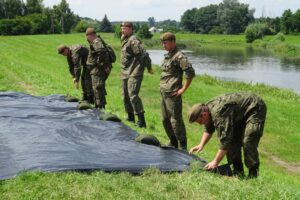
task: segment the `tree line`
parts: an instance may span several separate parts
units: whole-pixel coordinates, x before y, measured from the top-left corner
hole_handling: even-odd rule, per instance
[[[181,18],[181,26],[185,32],[186,31],[195,33],[212,34],[237,34],[244,33],[246,29],[249,25],[257,27],[265,34],[276,34],[280,32],[285,34],[296,33],[300,33],[300,8],[294,13],[289,9],[284,11],[281,17],[272,18],[266,17],[268,18],[262,17],[256,20],[254,17],[254,9],[250,9],[248,4],[241,3],[237,0],[223,0],[223,2],[217,5],[212,4],[204,7],[198,8],[189,9],[184,12]]]
[[[105,14],[104,18],[101,22],[88,18],[81,18],[77,15],[73,13],[68,4],[66,0],[62,0],[58,5],[54,5],[52,8],[44,7],[43,0],[27,0],[25,4],[23,0],[0,0],[0,35],[13,35],[36,34],[45,34],[68,33],[72,31],[79,32],[84,32],[87,27],[94,27],[97,31],[108,32],[113,32],[113,28],[106,15]]]

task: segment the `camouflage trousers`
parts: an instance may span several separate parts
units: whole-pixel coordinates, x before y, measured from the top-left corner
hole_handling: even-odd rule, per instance
[[[235,135],[233,144],[226,154],[229,165],[230,164],[242,165],[242,155],[241,151],[243,148],[244,158],[244,162],[248,169],[254,166],[259,166],[259,159],[258,146],[261,138],[263,134],[264,126],[266,115],[266,107],[264,103],[257,109],[259,110],[258,115],[259,120],[251,121],[251,120],[245,123],[241,123],[239,126],[235,127],[234,134]]]
[[[95,107],[98,108],[105,108],[106,103],[106,97],[105,97],[107,94],[105,87],[105,82],[108,77],[108,75],[104,69],[98,66],[92,66],[94,67],[89,66],[88,68],[92,69],[90,71],[90,73],[92,82],[92,86],[94,94],[94,99]]]
[[[130,77],[127,79],[122,79],[122,96],[125,109],[126,112],[129,113],[133,113],[137,114],[144,113],[144,110],[141,98],[139,97],[139,93],[141,86],[143,78],[144,77]]]
[[[186,130],[182,117],[182,99],[181,95],[177,97],[173,96],[172,97],[170,93],[161,92],[161,96],[162,98],[161,102],[162,118],[163,125],[166,132],[170,140],[176,139],[178,141],[187,141],[186,136]]]
[[[88,66],[83,66],[81,76],[81,82],[82,92],[84,97],[89,96],[93,96],[92,79],[91,80],[90,68],[86,67]]]

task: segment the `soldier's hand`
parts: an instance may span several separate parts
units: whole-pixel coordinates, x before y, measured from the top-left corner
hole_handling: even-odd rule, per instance
[[[149,74],[154,74],[154,70],[152,68],[147,70]]]
[[[218,162],[215,160],[212,161],[208,163],[208,164],[204,166],[204,169],[210,170],[214,169],[218,167]]]
[[[192,154],[194,152],[198,153],[202,151],[203,149],[203,147],[199,145],[198,145],[194,147],[189,150],[189,154]]]
[[[76,89],[79,89],[79,83],[74,77],[73,82],[73,83]]]
[[[179,96],[185,92],[185,90],[186,89],[182,88],[178,90],[171,95],[173,96],[177,96],[175,97]]]

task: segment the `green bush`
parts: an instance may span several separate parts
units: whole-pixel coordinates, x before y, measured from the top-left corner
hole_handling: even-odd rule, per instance
[[[138,36],[139,37],[143,39],[148,39],[152,38],[153,35],[150,33],[149,28],[147,24],[143,24],[140,28],[137,34]]]
[[[74,29],[75,32],[79,32],[80,33],[85,32],[87,28],[93,26],[91,25],[85,21],[81,20],[77,23],[77,24]]]
[[[267,28],[266,24],[256,23],[252,24],[251,24],[246,28],[245,33],[246,41],[247,43],[251,43],[255,40],[258,39],[262,39],[262,37],[263,37],[265,33],[268,28]]]
[[[6,19],[0,20],[0,35],[24,35],[29,34],[31,33],[32,25],[28,19],[22,18],[18,18],[14,19]]]

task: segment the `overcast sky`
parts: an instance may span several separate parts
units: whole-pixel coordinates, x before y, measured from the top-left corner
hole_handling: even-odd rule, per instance
[[[218,4],[222,2],[222,0],[67,0],[72,11],[82,17],[89,17],[95,19],[102,20],[106,13],[108,18],[111,21],[122,21],[126,20],[131,21],[146,21],[150,17],[154,17],[156,21],[159,21],[169,19],[180,21],[181,16],[187,9],[198,8],[212,4]],[[255,8],[255,17],[267,16],[272,17],[281,16],[284,10],[290,9],[294,12],[298,9],[300,9],[300,0],[239,0],[239,2],[249,4],[251,8]],[[59,4],[61,0],[44,0],[44,6],[49,7]]]

